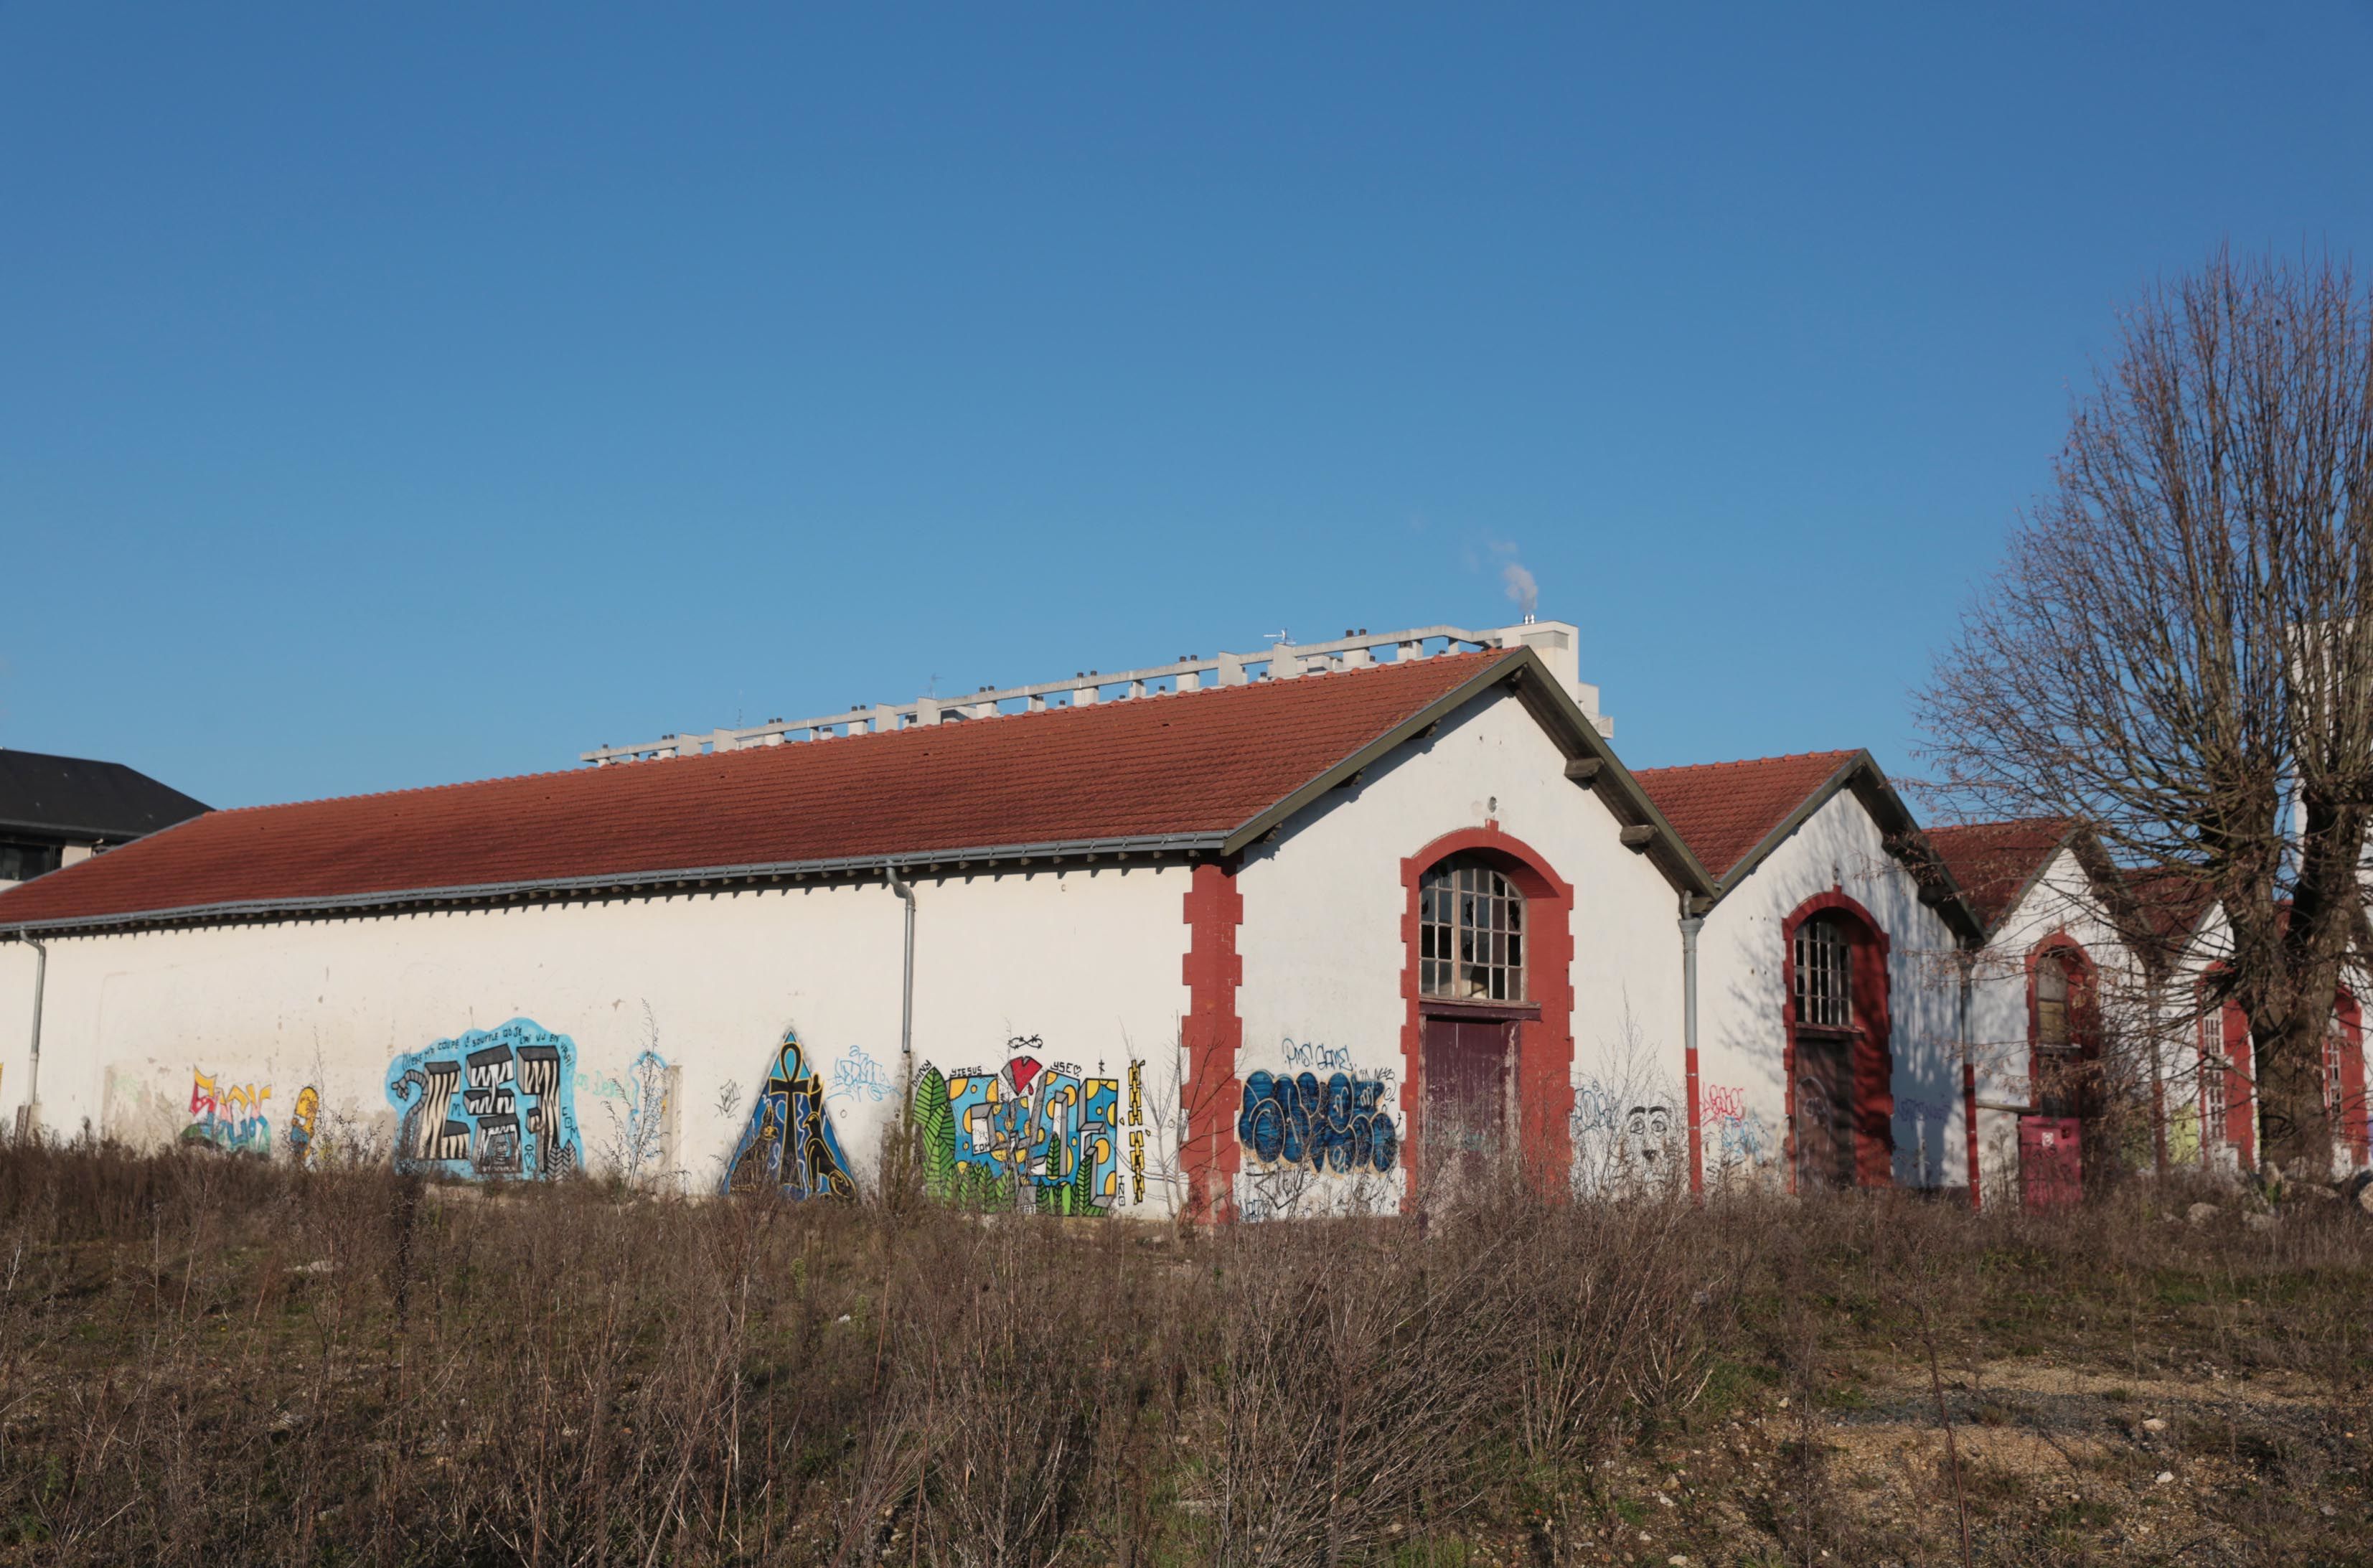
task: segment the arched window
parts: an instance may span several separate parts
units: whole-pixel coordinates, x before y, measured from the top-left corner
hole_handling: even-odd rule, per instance
[[[1799,1028],[1850,1030],[1853,1025],[1853,933],[1841,916],[1825,913],[1807,919],[1796,929],[1794,958],[1795,1017]]]
[[[1469,1001],[1518,1002],[1526,1000],[1524,896],[1503,873],[1478,858],[1454,856],[1423,873],[1420,882],[1420,990],[1427,997]]]
[[[2056,950],[2042,954],[2037,961],[2035,974],[2036,998],[2036,1047],[2042,1051],[2067,1051],[2075,1045],[2070,1021],[2070,978],[2068,959],[2063,952]]]

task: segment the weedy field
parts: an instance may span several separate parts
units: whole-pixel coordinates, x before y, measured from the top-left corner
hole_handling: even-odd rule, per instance
[[[950,1211],[900,1189],[859,1206],[656,1199],[587,1181],[520,1190],[436,1188],[378,1168],[305,1172],[193,1153],[145,1157],[109,1147],[0,1149],[0,1561],[26,1562],[1081,1564],[2342,1563],[2373,1562],[2372,1225],[2355,1205],[2304,1198],[2252,1226],[2229,1195],[2197,1223],[2182,1216],[2204,1193],[2137,1184],[2075,1213],[1982,1215],[1911,1196],[1547,1202],[1515,1181],[1429,1216],[1179,1230]]]

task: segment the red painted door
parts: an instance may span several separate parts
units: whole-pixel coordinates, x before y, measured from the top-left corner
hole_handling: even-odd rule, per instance
[[[2025,1116],[2019,1121],[2021,1189],[2025,1206],[2032,1211],[2075,1204],[2082,1198],[2082,1121],[2075,1117]]]
[[[1427,1152],[1424,1171],[1427,1177],[1458,1179],[1486,1168],[1500,1157],[1506,1147],[1507,1075],[1514,1024],[1504,1021],[1428,1015],[1423,1022],[1423,1134]]]
[[[1843,1036],[1799,1034],[1794,1056],[1797,1174],[1800,1190],[1820,1188],[1851,1188],[1855,1185],[1851,1041]]]

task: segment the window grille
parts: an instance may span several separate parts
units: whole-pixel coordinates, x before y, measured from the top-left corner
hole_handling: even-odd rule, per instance
[[[60,869],[63,847],[53,844],[16,841],[0,841],[0,881],[23,881]]]
[[[1478,861],[1455,857],[1427,872],[1420,879],[1420,988],[1423,995],[1463,1000],[1521,1001],[1526,999],[1524,965],[1524,897],[1501,872]]]
[[[2073,1044],[2070,1024],[2070,978],[2068,960],[2062,953],[2054,952],[2042,954],[2037,961],[2035,975],[2036,1000],[2036,1047],[2048,1051],[2068,1051]]]
[[[2328,1028],[2324,1037],[2322,1057],[2323,1075],[2323,1106],[2327,1116],[2336,1116],[2341,1112],[2344,1097],[2342,1074],[2344,1053],[2348,1047],[2345,1034],[2336,1018]]]
[[[1851,937],[1842,919],[1826,915],[1808,919],[1797,929],[1794,941],[1795,1015],[1799,1026],[1844,1030],[1853,1026]]]
[[[2222,1011],[2204,996],[2200,1006],[2199,1035],[2201,1134],[2204,1147],[2222,1146],[2227,1117],[2227,1065],[2222,1048]]]

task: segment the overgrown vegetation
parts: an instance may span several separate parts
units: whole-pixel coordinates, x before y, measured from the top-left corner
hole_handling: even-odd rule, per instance
[[[586,1181],[510,1191],[427,1188],[381,1168],[303,1172],[201,1153],[0,1148],[0,1559],[42,1562],[1222,1564],[1960,1562],[2350,1562],[2367,1557],[2368,1223],[2352,1203],[2303,1200],[2250,1227],[2229,1200],[2196,1223],[2136,1183],[2105,1207],[2046,1216],[1970,1213],[1915,1196],[1544,1202],[1515,1183],[1429,1216],[1176,1231],[1031,1215],[971,1216],[902,1192],[866,1205],[657,1199]]]

